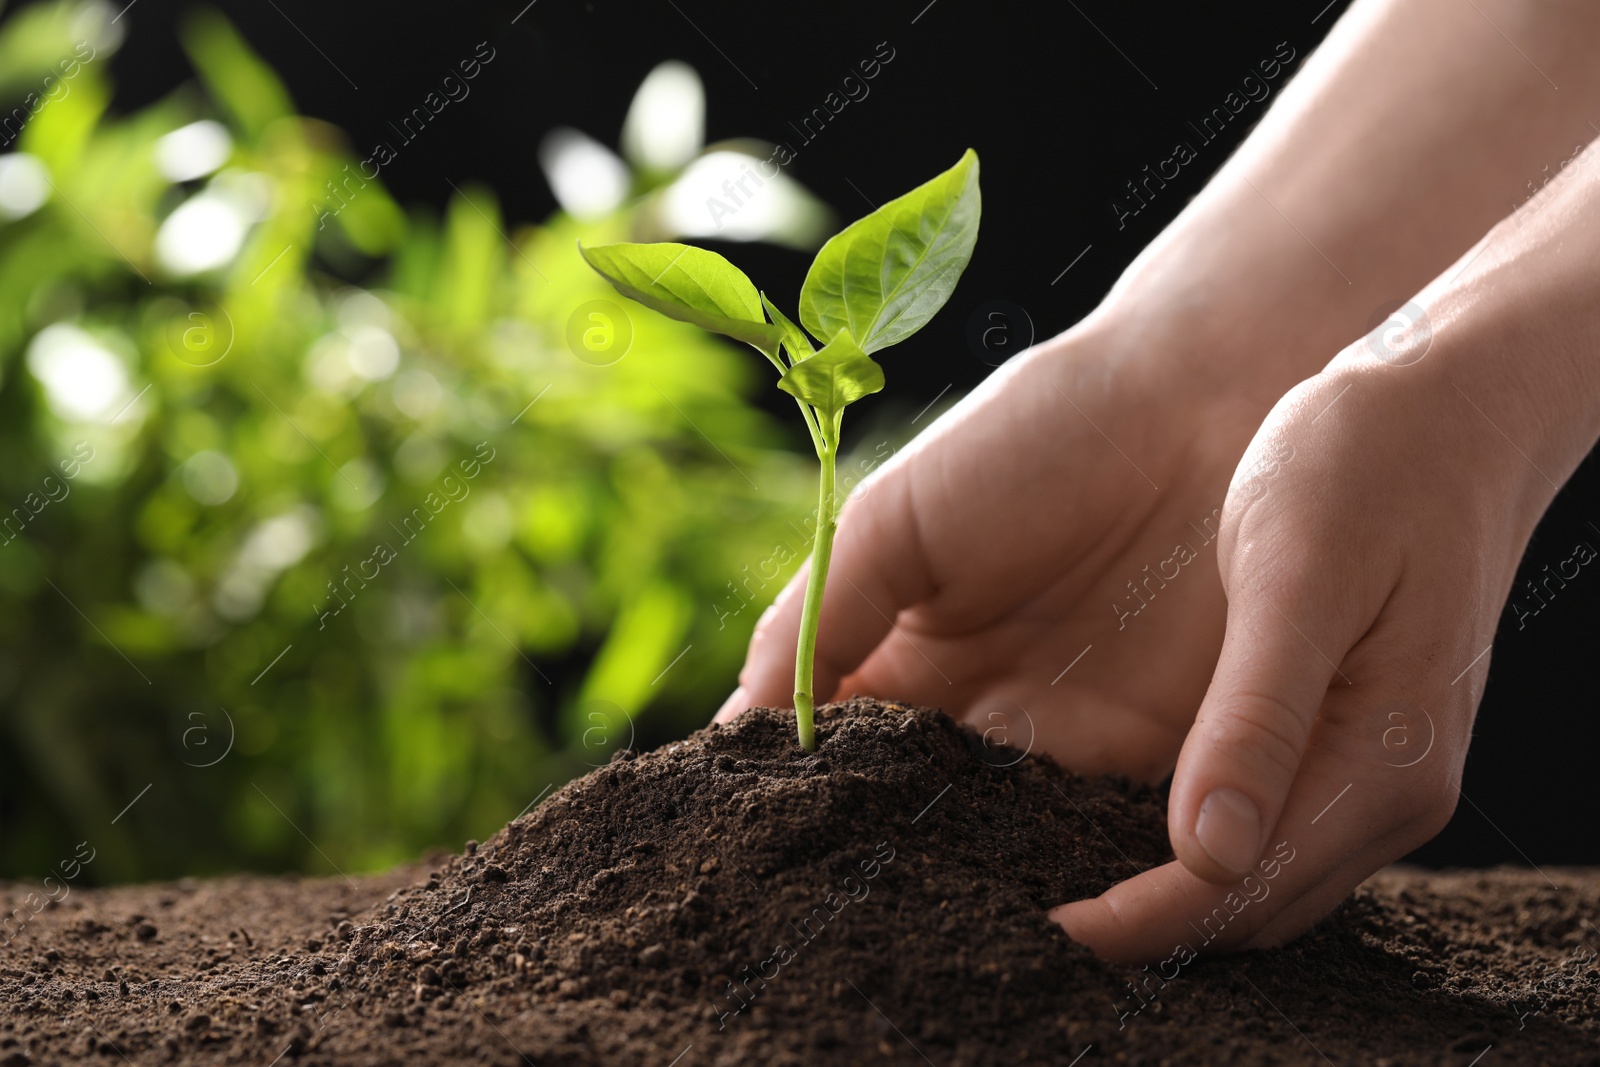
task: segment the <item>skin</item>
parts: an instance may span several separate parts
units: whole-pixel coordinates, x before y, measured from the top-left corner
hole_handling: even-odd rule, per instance
[[[1177,860],[1051,912],[1071,935],[1111,960],[1156,962],[1184,943],[1203,951],[1279,944],[1305,930],[1369,875],[1437,833],[1453,811],[1497,617],[1534,525],[1600,429],[1600,146],[1540,184],[1597,133],[1586,114],[1600,95],[1600,4],[1361,0],[1298,73],[1236,156],[1131,267],[1097,311],[1067,333],[1009,362],[864,484],[844,507],[819,629],[816,692],[872,694],[936,706],[1084,772],[1172,778],[1168,827]],[[747,706],[788,704],[804,571],[762,617],[737,689],[717,717],[724,722]],[[1409,293],[1422,322],[1363,336]],[[1229,920],[1206,939],[1196,925],[1220,906]],[[1249,906],[1231,907],[1248,872],[1257,875]]]

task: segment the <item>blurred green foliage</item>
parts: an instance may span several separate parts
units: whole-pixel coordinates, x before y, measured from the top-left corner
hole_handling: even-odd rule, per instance
[[[641,309],[632,309],[629,354],[605,367],[575,357],[567,331],[576,308],[614,294],[578,257],[575,245],[636,238],[641,208],[516,228],[502,221],[492,191],[465,185],[440,218],[403,211],[374,178],[347,185],[360,157],[336,129],[296,114],[287,91],[219,15],[199,14],[182,37],[199,81],[135,115],[110,113],[108,23],[81,4],[26,8],[0,26],[0,88],[9,100],[43,87],[0,171],[0,388],[0,597],[0,798],[4,801],[0,877],[42,872],[85,838],[98,850],[87,877],[100,882],[237,868],[372,869],[497,828],[548,788],[601,762],[633,736],[656,740],[701,724],[730,685],[759,605],[728,616],[730,582],[793,534],[809,499],[809,476],[792,433],[749,401],[766,367],[747,353]],[[98,45],[69,78],[60,64],[83,39]],[[320,216],[332,182],[349,192],[336,216]],[[208,151],[222,151],[220,166],[184,177]]]

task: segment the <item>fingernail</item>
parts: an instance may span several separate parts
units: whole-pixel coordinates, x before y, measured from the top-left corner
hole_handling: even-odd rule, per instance
[[[716,714],[713,721],[722,724],[732,721],[733,718],[747,709],[748,705],[746,693],[742,687],[738,687],[730,695]]]
[[[1198,842],[1213,861],[1230,872],[1246,874],[1260,856],[1262,829],[1260,814],[1251,799],[1239,791],[1229,788],[1219,788],[1210,793],[1201,804],[1194,831]]]

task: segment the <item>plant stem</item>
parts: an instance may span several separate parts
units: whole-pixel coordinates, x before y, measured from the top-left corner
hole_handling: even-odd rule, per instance
[[[821,427],[810,406],[796,396],[796,401],[814,445],[820,457],[824,447]],[[787,371],[788,367],[777,352],[755,346],[774,366],[781,376]],[[791,354],[791,359],[798,358]]]
[[[811,410],[810,406],[796,397],[796,402],[802,414],[812,441],[820,459],[824,447],[824,443],[817,420]]]
[[[836,456],[838,436],[836,432],[819,443],[820,477],[817,523],[797,645],[794,697],[800,745],[807,751],[815,751],[813,677],[816,639],[822,598],[829,566],[836,525],[834,493]]]

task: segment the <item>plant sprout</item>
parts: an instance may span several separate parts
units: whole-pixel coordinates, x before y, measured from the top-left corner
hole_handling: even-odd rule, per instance
[[[588,263],[624,295],[663,314],[752,345],[780,372],[778,387],[796,398],[820,462],[817,523],[796,651],[794,698],[800,746],[815,750],[813,670],[819,615],[836,529],[835,468],[845,407],[884,388],[884,372],[870,354],[902,341],[924,326],[946,302],[971,257],[977,236],[981,208],[978,158],[970,148],[951,169],[848,226],[823,244],[805,277],[799,300],[800,329],[738,269],[717,253],[678,243],[618,243],[579,249]]]

